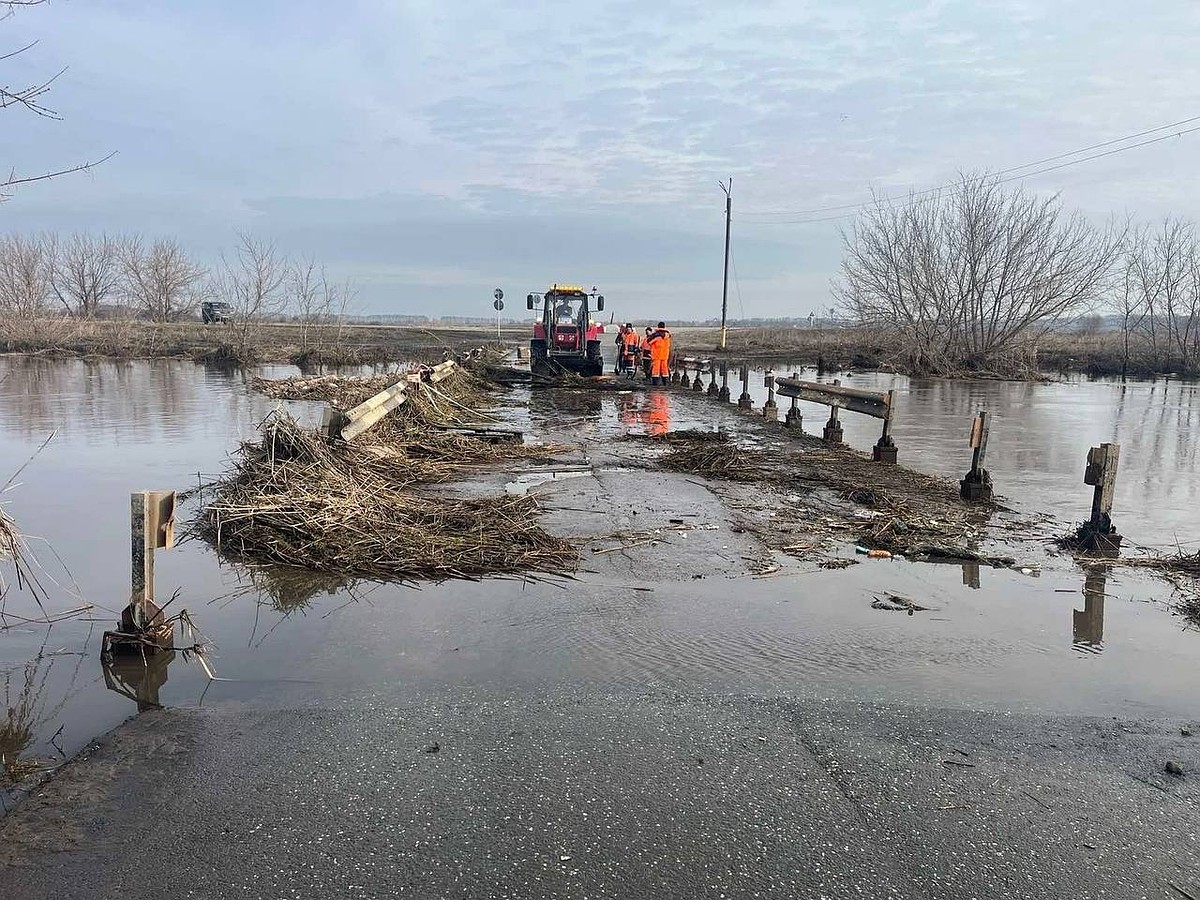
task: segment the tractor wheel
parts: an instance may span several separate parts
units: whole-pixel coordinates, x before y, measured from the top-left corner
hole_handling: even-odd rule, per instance
[[[537,374],[549,374],[551,370],[548,357],[547,344],[545,340],[539,340],[535,339],[530,342],[530,368],[532,373]]]

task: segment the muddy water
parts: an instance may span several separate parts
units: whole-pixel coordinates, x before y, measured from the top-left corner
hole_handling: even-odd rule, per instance
[[[827,573],[788,559],[780,576],[761,580],[745,576],[731,555],[730,575],[636,590],[637,579],[587,575],[571,589],[508,582],[452,583],[416,591],[394,586],[342,586],[283,575],[256,587],[198,543],[185,543],[158,555],[158,597],[188,608],[218,647],[211,660],[221,681],[211,682],[194,662],[177,655],[153,671],[103,672],[98,660],[100,635],[127,600],[129,588],[128,496],[133,489],[185,489],[223,466],[228,455],[278,403],[250,392],[245,378],[181,362],[95,363],[0,358],[0,474],[14,473],[54,433],[4,497],[6,509],[34,539],[53,611],[91,603],[93,614],[50,626],[17,624],[0,633],[0,712],[13,709],[30,735],[22,750],[44,760],[71,753],[142,706],[238,702],[300,704],[356,698],[387,703],[414,685],[458,691],[519,693],[569,685],[646,686],[882,698],[1000,708],[1200,715],[1193,689],[1197,639],[1167,612],[1167,592],[1159,583],[1121,571],[1090,579],[1069,560],[1048,560],[1032,574],[897,563]],[[1114,439],[1124,442],[1116,521],[1137,541],[1166,543],[1196,527],[1194,389],[1183,385],[909,383],[873,375],[853,382],[898,389],[897,441],[906,462],[931,471],[958,475],[966,419],[982,403],[995,414],[991,465],[1000,488],[1018,506],[1078,518],[1086,503],[1080,464],[1088,443]],[[626,395],[515,391],[512,418],[535,433],[569,439],[737,422],[698,398],[665,392]],[[605,490],[605,478],[646,478],[648,502],[669,509],[677,498],[645,474],[613,471],[592,477],[512,478],[512,492],[535,491],[552,503],[557,491]],[[871,600],[886,590],[917,598],[931,608],[914,616],[871,609]],[[6,612],[33,618],[40,614],[28,592],[12,591]],[[869,447],[876,425],[845,417],[848,440]],[[711,557],[689,560],[686,542],[678,541],[668,555],[674,567],[715,563]],[[315,405],[289,404],[300,418],[316,418]],[[810,431],[823,414],[805,411]]]

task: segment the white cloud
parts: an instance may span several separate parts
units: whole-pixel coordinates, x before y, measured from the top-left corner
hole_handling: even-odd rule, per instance
[[[720,177],[734,175],[740,265],[752,314],[804,308],[837,265],[836,224],[768,225],[788,213],[863,199],[871,186],[895,192],[941,183],[963,168],[1003,168],[1193,114],[1200,62],[1191,45],[1200,9],[1187,0],[1163,1],[1131,18],[1116,0],[971,4],[885,0],[854,4],[824,0],[747,4],[684,2],[485,3],[358,0],[337,7],[308,0],[190,5],[115,0],[102,6],[68,2],[22,12],[0,26],[0,39],[41,38],[22,75],[71,67],[52,94],[64,122],[44,122],[5,112],[7,163],[28,167],[121,152],[92,176],[30,188],[0,210],[17,227],[115,227],[175,231],[208,252],[223,244],[233,226],[264,230],[343,269],[407,284],[404,302],[415,304],[436,283],[438,303],[498,276],[537,282],[562,275],[625,284],[684,311],[695,305],[688,285],[706,283],[720,263]],[[1189,177],[1198,136],[1039,177],[1030,186],[1063,189],[1065,202],[1098,214],[1125,210],[1200,216],[1200,188]],[[597,272],[562,273],[568,262]],[[647,263],[666,260],[657,276]]]

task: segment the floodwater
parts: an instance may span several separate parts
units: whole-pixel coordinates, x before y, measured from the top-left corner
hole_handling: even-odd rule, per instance
[[[1023,511],[1052,513],[1067,523],[1078,523],[1089,516],[1093,489],[1083,483],[1087,450],[1107,441],[1122,445],[1112,519],[1121,533],[1135,545],[1174,551],[1179,546],[1200,548],[1200,441],[1200,382],[1170,379],[1126,382],[1078,377],[1046,383],[918,379],[884,373],[817,374],[813,368],[799,370],[800,377],[874,391],[895,391],[892,432],[901,463],[917,470],[958,480],[971,468],[968,439],[972,418],[982,409],[991,417],[986,463],[998,494]],[[867,452],[880,435],[881,421],[841,410],[845,442]],[[800,401],[804,432],[819,436],[829,415],[828,408]],[[752,371],[749,391],[759,411],[767,399],[763,370]],[[729,385],[736,400],[741,384],[731,372]],[[778,396],[781,421],[792,401]],[[774,374],[789,375],[794,370],[781,366]]]
[[[789,559],[775,578],[732,576],[639,588],[637,580],[584,575],[571,588],[495,580],[411,588],[316,581],[284,570],[251,581],[199,543],[185,543],[156,555],[158,598],[186,608],[219,649],[210,656],[218,681],[180,653],[161,658],[153,669],[102,670],[100,633],[111,626],[129,595],[129,493],[136,490],[185,489],[223,468],[230,453],[278,403],[249,391],[248,377],[177,361],[89,362],[0,357],[0,472],[6,477],[28,463],[2,498],[43,564],[48,613],[92,603],[93,613],[49,626],[19,623],[42,615],[28,591],[10,590],[0,642],[0,714],[7,709],[25,755],[61,760],[142,707],[232,703],[308,704],[348,698],[388,702],[413,684],[453,692],[531,693],[563,684],[872,698],[999,709],[1180,716],[1200,715],[1194,676],[1199,637],[1168,611],[1169,588],[1125,569],[1084,571],[1068,559],[1039,558],[1027,572],[891,562],[829,572]],[[1066,524],[1085,515],[1091,490],[1081,483],[1085,449],[1107,439],[1123,443],[1114,521],[1140,545],[1196,544],[1200,487],[1196,477],[1197,387],[1180,383],[1061,382],[1031,385],[988,382],[920,382],[871,374],[848,383],[897,391],[896,439],[904,463],[959,478],[968,460],[965,435],[973,411],[985,407],[994,416],[988,462],[999,490],[1020,513],[1052,513]],[[535,435],[574,440],[739,422],[702,397],[663,391],[628,394],[515,390],[512,419]],[[587,479],[572,472],[507,479],[512,492],[534,491],[552,505],[556,491],[603,490],[604,479],[655,478],[614,468]],[[883,591],[918,599],[931,609],[912,616],[870,608]],[[865,449],[874,441],[879,423],[843,414],[847,441]],[[816,406],[804,410],[806,430],[817,431],[826,414]],[[299,418],[315,421],[321,411],[314,404],[287,404]],[[677,539],[671,560],[687,565],[686,542]],[[669,511],[673,496],[654,500]]]

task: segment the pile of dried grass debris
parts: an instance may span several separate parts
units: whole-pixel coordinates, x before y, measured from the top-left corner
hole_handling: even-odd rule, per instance
[[[994,565],[1011,565],[1011,558],[979,555],[965,546],[978,540],[995,508],[993,504],[965,504],[959,499],[957,484],[897,466],[880,464],[850,448],[827,445],[811,437],[788,436],[775,447],[742,448],[728,432],[686,430],[635,439],[667,445],[670,449],[654,461],[659,468],[714,479],[764,485],[775,495],[784,490],[789,502],[780,505],[771,517],[749,527],[771,543],[779,543],[785,552],[808,555],[817,549],[850,542],[863,546],[932,559],[962,559]]]
[[[357,377],[344,377],[336,375],[325,375],[276,379],[254,378],[252,388],[256,391],[274,399],[325,402],[341,409],[349,409],[395,382],[397,377],[394,373]]]
[[[547,533],[537,523],[538,502],[531,496],[462,498],[432,493],[426,486],[455,479],[473,467],[499,460],[548,457],[564,448],[491,443],[469,435],[437,428],[447,421],[459,421],[470,403],[482,396],[479,381],[461,372],[431,390],[413,391],[411,399],[357,442],[345,443],[303,428],[284,410],[275,411],[262,425],[262,440],[242,445],[232,473],[218,484],[193,527],[199,536],[239,562],[262,566],[292,566],[338,577],[385,581],[475,578],[493,574],[562,573],[573,570],[577,556],[571,544]],[[378,383],[339,384],[326,378],[303,392],[337,397],[349,404],[361,399]],[[296,394],[296,379],[274,389],[278,395]]]
[[[1188,554],[1180,550],[1176,554],[1124,557],[1113,562],[1152,572],[1174,585],[1176,592],[1174,603],[1175,610],[1194,627],[1200,628],[1200,551]]]
[[[722,430],[687,429],[652,435],[628,434],[622,439],[642,441],[670,448],[654,461],[661,469],[713,479],[741,482],[767,482],[775,479],[771,468],[729,438],[729,434]]]

